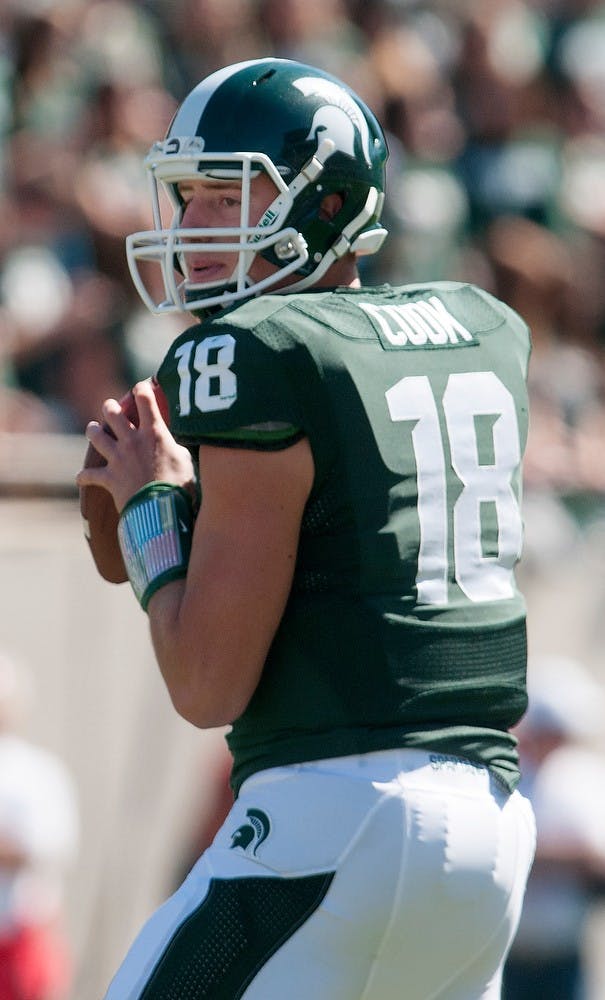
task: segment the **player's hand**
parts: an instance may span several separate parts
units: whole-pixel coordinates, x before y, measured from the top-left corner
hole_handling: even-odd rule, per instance
[[[102,421],[91,421],[86,428],[86,437],[108,464],[100,467],[82,469],[76,478],[78,486],[99,486],[109,491],[119,513],[134,493],[149,482],[160,480],[191,488],[194,481],[194,470],[189,450],[177,444],[165,423],[150,383],[146,380],[135,385],[133,393],[138,413],[138,427],[132,422],[116,399],[107,399],[102,406]]]

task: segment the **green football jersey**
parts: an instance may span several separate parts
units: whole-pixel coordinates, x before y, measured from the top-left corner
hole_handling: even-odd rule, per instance
[[[508,731],[525,711],[526,630],[524,601],[515,584],[514,570],[522,548],[521,463],[528,430],[526,379],[530,348],[529,331],[516,312],[472,285],[443,282],[427,285],[328,290],[260,297],[222,312],[185,331],[170,348],[157,376],[169,400],[171,427],[178,440],[193,448],[202,442],[261,448],[286,447],[303,434],[308,437],[315,462],[315,480],[304,516],[291,595],[256,692],[229,734],[235,788],[257,769],[309,760],[398,747],[422,747],[434,753],[435,766],[447,766],[451,755],[488,766],[511,789],[519,779],[516,741]]]

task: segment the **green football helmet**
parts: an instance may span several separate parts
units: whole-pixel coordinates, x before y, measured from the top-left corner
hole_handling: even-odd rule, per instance
[[[346,85],[323,71],[285,59],[267,58],[234,64],[210,75],[189,94],[175,115],[164,140],[153,145],[145,162],[151,181],[154,229],[129,235],[126,242],[128,261],[134,284],[149,310],[158,313],[181,311],[196,313],[219,308],[264,292],[300,290],[314,286],[335,261],[347,253],[372,254],[379,249],[387,233],[379,222],[384,199],[384,170],[388,153],[384,136],[375,116]],[[202,178],[221,180],[235,178],[243,184],[239,228],[181,228],[183,205],[177,184]],[[188,278],[188,254],[233,252],[236,263],[228,281],[197,283]],[[278,195],[255,226],[248,219],[249,185],[258,172],[264,172],[274,181]],[[248,273],[256,255],[261,255],[278,270],[257,282]],[[320,218],[320,205],[327,194],[339,193],[343,204],[332,219]],[[160,288],[145,276],[147,262],[159,263],[164,293],[152,295],[150,287]],[[288,275],[294,276],[287,287],[274,288]],[[170,218],[163,221],[167,206]],[[163,188],[169,199],[160,197]]]

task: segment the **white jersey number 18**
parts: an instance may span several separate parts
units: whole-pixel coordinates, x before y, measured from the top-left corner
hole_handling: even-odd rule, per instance
[[[431,605],[448,603],[448,552],[449,531],[453,532],[453,577],[466,596],[473,602],[501,600],[512,597],[514,592],[513,569],[521,553],[522,523],[518,500],[513,488],[513,478],[520,464],[520,442],[517,416],[512,395],[495,374],[489,371],[450,374],[442,399],[436,399],[428,376],[406,376],[385,393],[391,420],[414,422],[411,436],[416,464],[420,534],[417,579],[418,602]],[[498,556],[485,556],[482,541],[482,507],[487,504],[495,509],[498,528]],[[480,464],[476,420],[483,415],[492,419],[493,463]],[[449,512],[448,507],[446,460],[442,426],[446,428],[452,467],[462,487]]]

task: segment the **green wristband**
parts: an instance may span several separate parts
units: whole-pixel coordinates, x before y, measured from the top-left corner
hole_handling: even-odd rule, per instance
[[[169,582],[186,576],[190,554],[194,520],[192,497],[186,489],[164,482],[155,481],[146,485],[131,497],[122,510],[118,525],[118,539],[125,567],[135,595],[145,612],[152,594]]]

